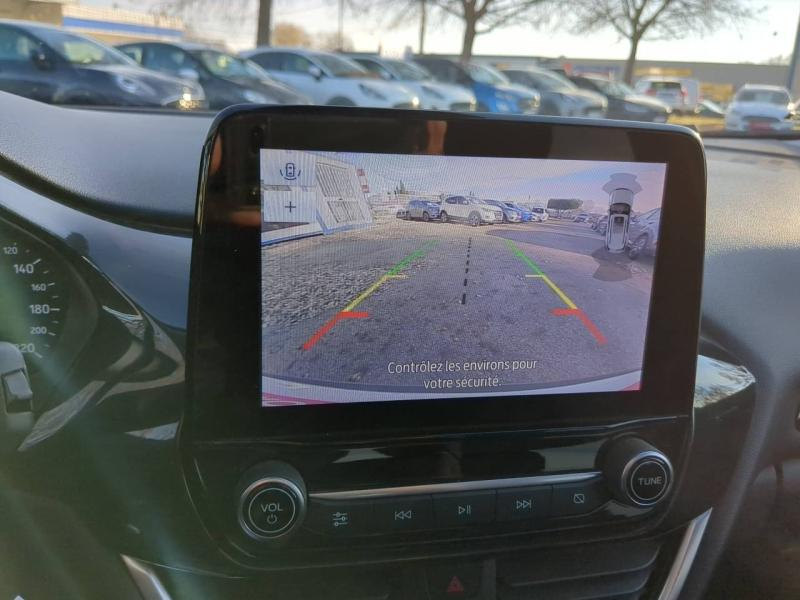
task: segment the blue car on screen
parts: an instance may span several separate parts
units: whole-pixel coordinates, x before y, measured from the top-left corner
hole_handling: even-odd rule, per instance
[[[420,199],[412,199],[408,204],[406,208],[407,214],[407,218],[412,219],[420,219],[426,222],[440,217],[441,208],[440,204],[430,200]]]
[[[541,97],[538,92],[513,83],[504,75],[492,67],[470,63],[464,64],[448,59],[426,56],[414,57],[415,62],[427,69],[439,81],[464,86],[472,91],[477,101],[477,111],[482,112],[513,114],[536,114],[539,110]]]
[[[513,203],[508,203],[490,199],[486,199],[484,202],[493,206],[495,206],[501,209],[503,214],[503,223],[515,223],[522,222],[523,220],[522,210],[513,206]]]
[[[534,213],[530,210],[518,204],[511,202],[505,202],[504,204],[508,207],[517,211],[521,214],[521,222],[531,222],[534,218]]]

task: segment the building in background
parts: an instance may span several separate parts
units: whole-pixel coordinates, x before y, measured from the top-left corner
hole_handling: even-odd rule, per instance
[[[61,26],[68,30],[88,36],[108,44],[117,44],[135,41],[150,40],[176,41],[186,39],[186,30],[183,20],[177,17],[129,10],[83,6],[76,0],[3,0],[0,4],[0,18],[28,20]]]

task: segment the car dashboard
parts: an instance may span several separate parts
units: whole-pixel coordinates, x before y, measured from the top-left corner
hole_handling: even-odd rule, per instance
[[[6,394],[4,429],[0,438],[0,505],[9,528],[0,541],[0,591],[13,597],[280,598],[700,598],[738,522],[755,523],[769,510],[742,512],[756,480],[776,493],[775,465],[800,457],[800,438],[796,428],[797,400],[800,278],[796,277],[800,251],[800,146],[780,141],[707,139],[708,196],[701,335],[695,390],[693,435],[682,478],[667,509],[652,523],[624,522],[624,511],[601,525],[497,539],[472,538],[458,546],[438,542],[435,534],[424,544],[402,542],[364,552],[355,539],[331,553],[304,554],[313,567],[303,568],[278,546],[265,560],[256,553],[232,551],[204,516],[210,509],[198,504],[191,490],[206,473],[195,473],[179,447],[186,410],[186,340],[195,206],[202,147],[213,118],[209,115],[66,109],[3,95],[0,119],[0,339],[13,341],[27,357],[32,396]],[[472,446],[452,440],[447,452],[479,452]],[[426,443],[408,441],[406,460]],[[507,451],[484,444],[487,454]]]

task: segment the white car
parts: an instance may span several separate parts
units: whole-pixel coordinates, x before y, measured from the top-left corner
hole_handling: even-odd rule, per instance
[[[532,206],[531,205],[530,209],[534,216],[536,221],[540,222],[544,222],[549,219],[549,215],[545,208]]]
[[[789,92],[786,88],[778,86],[745,84],[736,94],[728,108],[725,117],[725,128],[734,131],[756,131],[760,130],[777,131],[790,131],[794,128],[796,121],[796,106],[791,100]]]
[[[240,54],[256,63],[276,79],[311,97],[316,104],[411,109],[419,108],[419,99],[413,91],[397,83],[385,81],[375,76],[350,59],[337,54],[294,48],[257,48]]]
[[[480,199],[462,196],[447,196],[442,203],[439,217],[442,222],[455,221],[465,222],[475,227],[483,223],[503,223],[503,213],[501,209],[495,206],[490,205]]]
[[[374,55],[350,55],[349,57],[369,71],[385,80],[398,82],[416,93],[420,101],[420,108],[432,110],[475,111],[477,107],[477,101],[474,94],[469,90],[461,86],[436,81],[431,74],[421,66],[405,60],[387,58]]]
[[[700,82],[696,79],[672,77],[645,76],[639,79],[634,86],[637,93],[658,99],[669,106],[674,112],[693,112],[697,107],[700,100]]]

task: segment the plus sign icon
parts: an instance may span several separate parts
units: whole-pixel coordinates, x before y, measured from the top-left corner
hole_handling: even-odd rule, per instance
[[[317,183],[314,175],[316,167],[315,155],[309,153],[284,150],[277,150],[265,155],[261,171],[262,200],[263,206],[262,215],[264,223],[313,223],[317,220],[315,208],[317,193]]]

